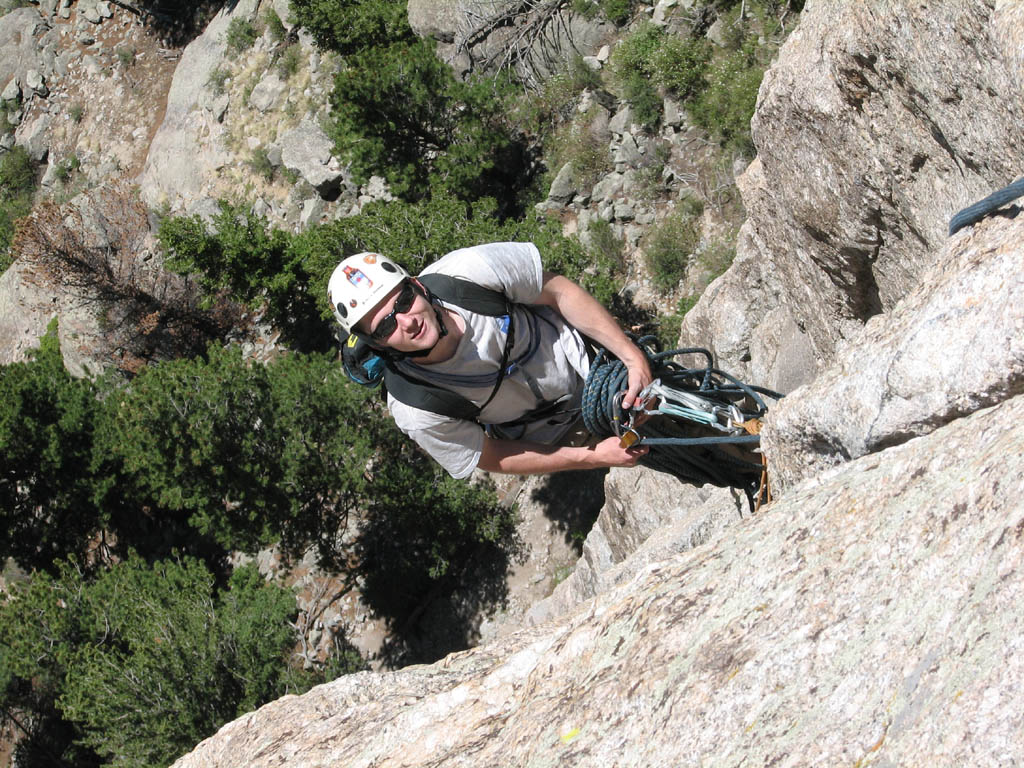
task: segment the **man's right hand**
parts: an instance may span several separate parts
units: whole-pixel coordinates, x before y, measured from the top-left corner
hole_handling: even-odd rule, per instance
[[[622,449],[619,437],[610,437],[601,441],[594,446],[595,458],[599,466],[616,467],[631,467],[636,466],[640,459],[649,452],[649,447],[642,445],[635,445]]]

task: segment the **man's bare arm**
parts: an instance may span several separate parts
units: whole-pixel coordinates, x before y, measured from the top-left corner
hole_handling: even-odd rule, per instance
[[[543,290],[536,303],[554,307],[569,324],[607,349],[626,365],[628,373],[628,386],[623,402],[624,407],[629,408],[639,392],[651,382],[653,377],[646,355],[628,338],[608,311],[582,287],[565,277],[545,272]]]
[[[619,466],[624,467],[633,467],[648,450],[646,446],[640,446],[624,449],[619,447],[619,437],[610,437],[592,446],[555,446],[515,440],[486,439],[477,468],[490,472],[527,475],[544,474],[573,469],[593,469]]]

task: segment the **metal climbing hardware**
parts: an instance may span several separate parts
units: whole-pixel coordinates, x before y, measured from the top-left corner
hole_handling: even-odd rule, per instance
[[[766,463],[760,451],[760,423],[768,409],[766,400],[781,400],[782,394],[743,382],[713,366],[712,353],[699,347],[661,351],[654,336],[633,339],[648,358],[655,380],[637,396],[635,408],[623,409],[621,403],[627,377],[626,366],[603,349],[596,355],[583,390],[583,423],[591,433],[601,437],[618,436],[623,448],[639,444],[651,447],[640,463],[699,486],[706,483],[743,490],[753,511],[770,499]],[[686,367],[676,358],[695,354],[704,357],[704,366]]]

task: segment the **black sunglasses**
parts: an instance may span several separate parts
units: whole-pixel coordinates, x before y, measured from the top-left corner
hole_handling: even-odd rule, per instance
[[[371,339],[381,342],[386,341],[394,332],[397,326],[396,314],[403,314],[409,311],[419,294],[419,290],[415,283],[406,280],[396,299],[392,309],[377,325],[370,333]]]

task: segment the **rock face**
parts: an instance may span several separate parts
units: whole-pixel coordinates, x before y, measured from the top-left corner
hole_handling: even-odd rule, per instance
[[[810,482],[708,545],[648,567],[622,586],[601,596],[570,618],[518,633],[484,648],[451,656],[439,663],[382,675],[363,673],[273,703],[230,724],[174,765],[180,768],[219,766],[553,766],[679,766],[681,756],[705,764],[853,765],[865,761],[893,765],[998,765],[1021,761],[1024,614],[1018,604],[1024,581],[1024,517],[1019,501],[1024,490],[1024,432],[1012,426],[1024,417],[1024,398],[1019,397],[896,448],[852,462],[822,482]]]
[[[992,218],[959,233],[949,241],[938,264],[921,276],[918,285],[891,313],[873,318],[856,340],[840,352],[834,364],[807,386],[799,389],[770,412],[762,442],[772,459],[772,471],[778,487],[784,488],[833,465],[928,432],[959,417],[1024,392],[1024,216],[1011,219]]]
[[[223,40],[232,17],[247,18],[254,14],[259,0],[242,0],[227,10],[221,11],[210,23],[204,33],[187,46],[176,69],[167,100],[167,107],[162,125],[154,137],[140,181],[140,189],[144,200],[152,207],[172,206],[182,200],[192,201],[208,195],[204,183],[217,166],[229,161],[226,153],[216,152],[223,129],[210,110],[197,108],[209,98],[207,83],[211,72],[223,59],[226,46]]]
[[[991,765],[1024,763],[1019,735],[1024,725],[1024,613],[1018,603],[1024,580],[1024,432],[1024,313],[1021,309],[1023,217],[1016,205],[949,239],[945,228],[952,213],[1012,180],[1024,167],[1022,72],[1024,19],[1019,3],[972,0],[945,4],[808,2],[801,23],[763,84],[755,124],[759,157],[743,174],[741,188],[748,213],[735,262],[688,316],[683,331],[739,365],[742,377],[792,392],[769,416],[764,443],[781,495],[752,517],[726,492],[685,489],[643,473],[611,472],[605,510],[587,541],[578,571],[528,614],[525,628],[432,665],[345,678],[247,714],[179,760],[178,767],[249,766],[714,765]]]
[[[756,347],[769,326],[789,325],[802,335],[791,339],[810,348],[819,365],[831,361],[840,342],[857,334],[870,316],[889,311],[914,287],[941,247],[951,215],[1011,181],[1024,170],[1024,101],[1021,97],[1021,12],[1017,3],[961,2],[923,5],[890,0],[870,3],[836,2],[808,3],[798,25],[763,81],[753,125],[758,156],[739,183],[749,218],[737,252],[757,262],[753,281],[762,283],[756,306],[741,321],[716,310],[711,294],[686,319],[683,341],[723,337],[730,340],[728,360],[750,358],[750,371],[778,380],[805,382],[811,377],[782,369]]]

